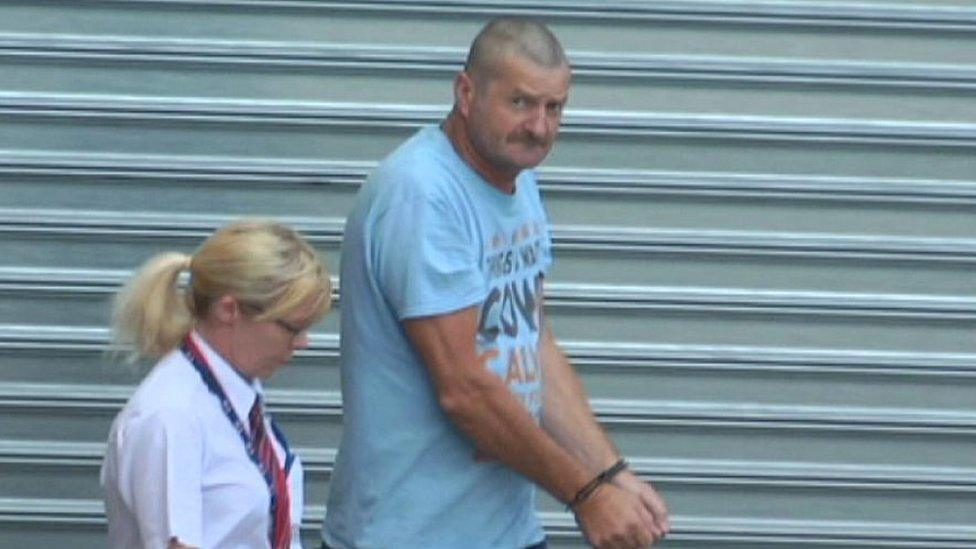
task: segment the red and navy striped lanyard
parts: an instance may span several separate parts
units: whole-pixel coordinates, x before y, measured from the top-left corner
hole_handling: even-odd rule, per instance
[[[244,425],[236,413],[220,383],[216,378],[204,355],[193,340],[189,333],[181,346],[181,351],[200,375],[210,392],[214,394],[220,403],[223,412],[242,439],[248,456],[261,473],[268,487],[270,498],[270,512],[273,521],[276,512],[278,503],[274,483],[274,472],[262,467],[258,450]],[[283,449],[286,457],[283,469],[285,478],[289,475],[295,456],[290,450],[283,433],[271,416],[267,414],[271,428]]]

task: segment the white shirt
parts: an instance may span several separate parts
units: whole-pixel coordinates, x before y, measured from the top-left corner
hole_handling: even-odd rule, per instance
[[[143,381],[113,423],[101,472],[109,529],[109,546],[113,548],[166,548],[173,537],[183,544],[204,549],[269,548],[269,490],[263,477],[248,455],[240,435],[221,409],[219,399],[208,390],[201,377],[180,350],[176,349],[161,359]],[[249,382],[239,375],[195,331],[192,335],[203,353],[242,423],[248,429],[248,414],[261,388],[260,381]],[[291,549],[301,549],[299,530],[304,502],[302,465],[296,456],[289,475],[292,531]],[[272,429],[265,424],[280,463],[285,463],[284,452]]]

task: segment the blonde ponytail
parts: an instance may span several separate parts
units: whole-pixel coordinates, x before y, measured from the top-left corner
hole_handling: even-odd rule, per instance
[[[169,252],[158,255],[147,261],[126,284],[115,299],[113,310],[114,341],[116,348],[122,350],[132,362],[139,357],[157,359],[176,347],[193,326],[193,317],[185,293],[179,286],[179,273],[189,269],[192,257],[182,253]]]
[[[232,296],[249,309],[251,316],[260,321],[278,318],[306,303],[315,303],[315,318],[322,318],[331,308],[331,286],[329,272],[314,249],[293,229],[272,220],[245,219],[225,225],[208,238],[192,256],[174,252],[159,254],[145,263],[116,297],[114,305],[114,336],[116,349],[122,351],[132,361],[140,357],[158,359],[176,347],[198,320],[207,319],[213,303],[226,295]],[[189,288],[180,288],[179,275],[183,270],[190,274]]]

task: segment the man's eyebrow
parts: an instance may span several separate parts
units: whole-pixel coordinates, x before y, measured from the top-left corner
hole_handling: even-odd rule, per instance
[[[518,96],[523,96],[530,99],[538,101],[544,97],[544,94],[534,93],[530,91],[523,88],[516,87],[511,95]],[[552,99],[553,101],[561,103],[565,103],[568,98],[568,93],[563,95]],[[549,100],[547,97],[547,103]]]

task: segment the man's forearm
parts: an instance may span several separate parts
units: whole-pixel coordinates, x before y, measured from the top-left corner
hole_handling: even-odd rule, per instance
[[[546,327],[540,340],[540,356],[544,369],[544,385],[542,426],[560,445],[587,465],[591,472],[598,472],[613,464],[619,457],[618,451],[599,425],[591,409],[582,383],[566,356],[558,346],[550,329]]]
[[[591,467],[565,448],[535,422],[532,416],[504,383],[484,365],[487,356],[475,356],[473,343],[476,318],[473,309],[447,315],[404,322],[406,331],[427,365],[436,388],[442,409],[455,425],[474,442],[479,451],[501,462],[534,481],[558,499],[568,502],[592,476]]]
[[[559,361],[543,366],[553,379],[544,379],[545,400],[559,400],[543,415],[550,418],[547,428],[540,427],[503,381],[483,365],[490,355],[477,356],[474,344],[477,319],[475,308],[470,308],[454,313],[405,321],[404,326],[412,342],[426,364],[436,389],[441,407],[456,426],[471,439],[479,450],[534,481],[560,501],[573,502],[580,490],[599,472],[616,460],[616,452],[593,418],[580,383],[547,331],[542,349],[545,354],[556,352],[562,357]],[[588,540],[600,547],[618,546],[621,539],[644,540],[639,545],[645,545],[666,530],[654,526],[654,517],[638,491],[629,491],[612,483],[604,485],[574,506],[574,512]]]

